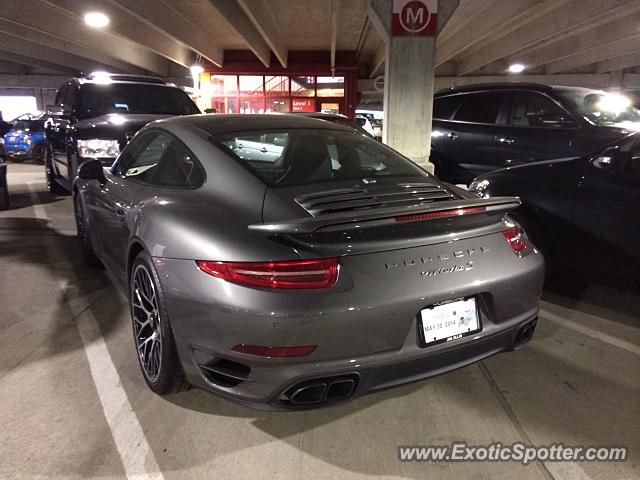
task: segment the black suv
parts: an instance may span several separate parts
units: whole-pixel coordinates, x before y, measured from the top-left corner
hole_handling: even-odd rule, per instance
[[[640,114],[624,96],[593,89],[521,83],[506,83],[469,86],[438,92],[434,99],[431,161],[435,164],[437,176],[448,182],[468,184],[479,174],[510,166],[552,159],[577,157],[597,151],[640,128]]]
[[[105,165],[110,165],[136,132],[149,122],[170,116],[195,114],[200,112],[195,104],[184,91],[156,77],[105,73],[101,72],[81,78],[69,79],[57,92],[55,105],[47,106],[45,171],[49,190],[55,193],[62,193],[63,189],[70,191],[80,164],[89,159],[98,159]]]

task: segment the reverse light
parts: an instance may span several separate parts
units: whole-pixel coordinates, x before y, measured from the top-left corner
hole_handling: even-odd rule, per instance
[[[514,226],[502,232],[507,242],[511,247],[516,254],[520,254],[526,247],[526,241],[524,237],[523,233],[521,229],[515,226]]]
[[[301,260],[274,262],[232,262],[210,261],[196,261],[199,268],[203,271],[215,277],[224,279],[231,282],[244,285],[280,289],[307,289],[328,288],[336,283],[339,269],[337,258],[328,258],[324,259]]]
[[[307,356],[314,352],[317,346],[313,345],[307,346],[280,347],[240,344],[233,347],[232,351],[245,354],[266,357],[294,357]]]
[[[86,140],[79,140],[77,141],[80,158],[116,158],[120,152],[119,145],[117,140],[93,139]]]
[[[460,208],[447,210],[406,215],[395,217],[395,223],[404,223],[438,218],[467,215],[487,212],[486,211],[486,207],[468,207],[464,208]]]

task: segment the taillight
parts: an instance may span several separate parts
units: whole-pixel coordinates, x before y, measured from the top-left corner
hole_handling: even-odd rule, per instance
[[[396,223],[402,223],[446,217],[458,216],[481,213],[486,213],[486,207],[467,207],[465,208],[461,208],[446,210],[413,214],[395,217]]]
[[[307,356],[314,352],[316,348],[316,345],[303,346],[281,347],[265,346],[242,344],[233,346],[232,351],[245,354],[266,357],[294,357]]]
[[[523,234],[522,230],[515,226],[503,231],[503,234],[508,243],[511,247],[515,253],[520,254],[526,247],[526,241]]]
[[[272,262],[233,262],[211,261],[196,261],[199,268],[205,272],[215,277],[239,284],[269,288],[288,289],[305,289],[328,288],[335,284],[338,276],[338,258],[327,258],[325,259],[303,260]]]

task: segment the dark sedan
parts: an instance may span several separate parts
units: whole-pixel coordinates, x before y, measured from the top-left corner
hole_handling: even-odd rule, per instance
[[[177,390],[186,381],[236,401],[261,408],[290,409],[336,404],[366,393],[439,374],[522,345],[531,337],[536,323],[544,266],[542,257],[506,213],[519,205],[514,197],[483,199],[442,183],[388,147],[347,127],[321,120],[285,115],[208,115],[177,118],[150,123],[129,143],[112,167],[106,169],[96,160],[83,163],[73,189],[78,232],[86,262],[107,267],[129,298],[137,356],[146,382],[159,395]]]
[[[469,187],[472,191],[485,197],[508,195],[518,195],[523,203],[514,215],[544,254],[551,273],[571,273],[574,278],[605,277],[621,277],[637,282],[640,269],[640,252],[638,248],[640,233],[640,134],[632,134],[595,154],[573,159],[559,159],[504,169],[478,177]]]

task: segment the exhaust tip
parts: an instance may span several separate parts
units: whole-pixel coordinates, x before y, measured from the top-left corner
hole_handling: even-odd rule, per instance
[[[537,322],[537,316],[535,319],[521,326],[516,335],[514,344],[514,348],[517,348],[521,346],[530,341],[533,336]]]
[[[290,406],[309,406],[335,403],[347,400],[354,394],[357,384],[357,375],[311,380],[301,382],[288,389],[280,398],[281,403]]]

